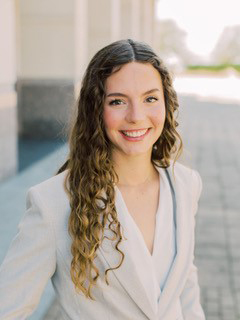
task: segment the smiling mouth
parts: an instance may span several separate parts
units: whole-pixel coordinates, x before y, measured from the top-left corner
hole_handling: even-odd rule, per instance
[[[149,129],[148,127],[147,129],[135,130],[125,130],[127,131],[123,130],[121,131],[125,136],[134,138],[136,137],[140,137],[145,135]]]

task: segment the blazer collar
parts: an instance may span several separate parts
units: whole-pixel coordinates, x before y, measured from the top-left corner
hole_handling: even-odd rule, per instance
[[[170,167],[166,169],[156,168],[162,175],[164,171],[167,175],[171,188],[172,193],[173,205],[176,227],[176,245],[177,253],[164,287],[159,299],[157,313],[153,308],[153,304],[148,295],[145,287],[144,287],[136,269],[136,264],[131,254],[131,248],[128,247],[128,243],[123,239],[118,248],[124,252],[125,257],[121,266],[120,267],[108,272],[113,272],[116,277],[129,295],[149,319],[154,320],[158,319],[159,315],[163,316],[171,301],[179,295],[177,288],[181,287],[181,282],[185,281],[183,276],[189,263],[191,246],[192,242],[190,238],[190,231],[191,231],[189,218],[187,213],[190,209],[190,202],[186,198],[186,194],[178,181],[174,181]],[[120,253],[116,251],[115,246],[116,241],[108,240],[107,238],[111,239],[114,235],[109,229],[107,224],[103,233],[106,237],[99,248],[100,253],[111,268],[116,267],[120,261]]]

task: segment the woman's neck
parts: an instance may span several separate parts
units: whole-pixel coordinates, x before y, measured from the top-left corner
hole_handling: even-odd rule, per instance
[[[151,156],[147,155],[131,156],[122,156],[118,154],[113,155],[114,167],[119,179],[118,184],[120,186],[137,187],[154,180],[158,177],[158,173],[151,161]]]

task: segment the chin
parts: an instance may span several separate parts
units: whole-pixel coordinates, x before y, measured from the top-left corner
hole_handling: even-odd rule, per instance
[[[130,156],[136,156],[145,155],[152,152],[152,148],[151,150],[127,150],[123,153],[125,153],[125,155]]]

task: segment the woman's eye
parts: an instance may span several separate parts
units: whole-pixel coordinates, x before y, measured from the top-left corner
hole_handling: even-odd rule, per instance
[[[123,104],[123,101],[119,99],[115,99],[111,101],[108,103],[111,105],[119,105]]]
[[[158,100],[156,97],[152,96],[151,96],[146,99],[148,103],[149,102],[154,102]]]

